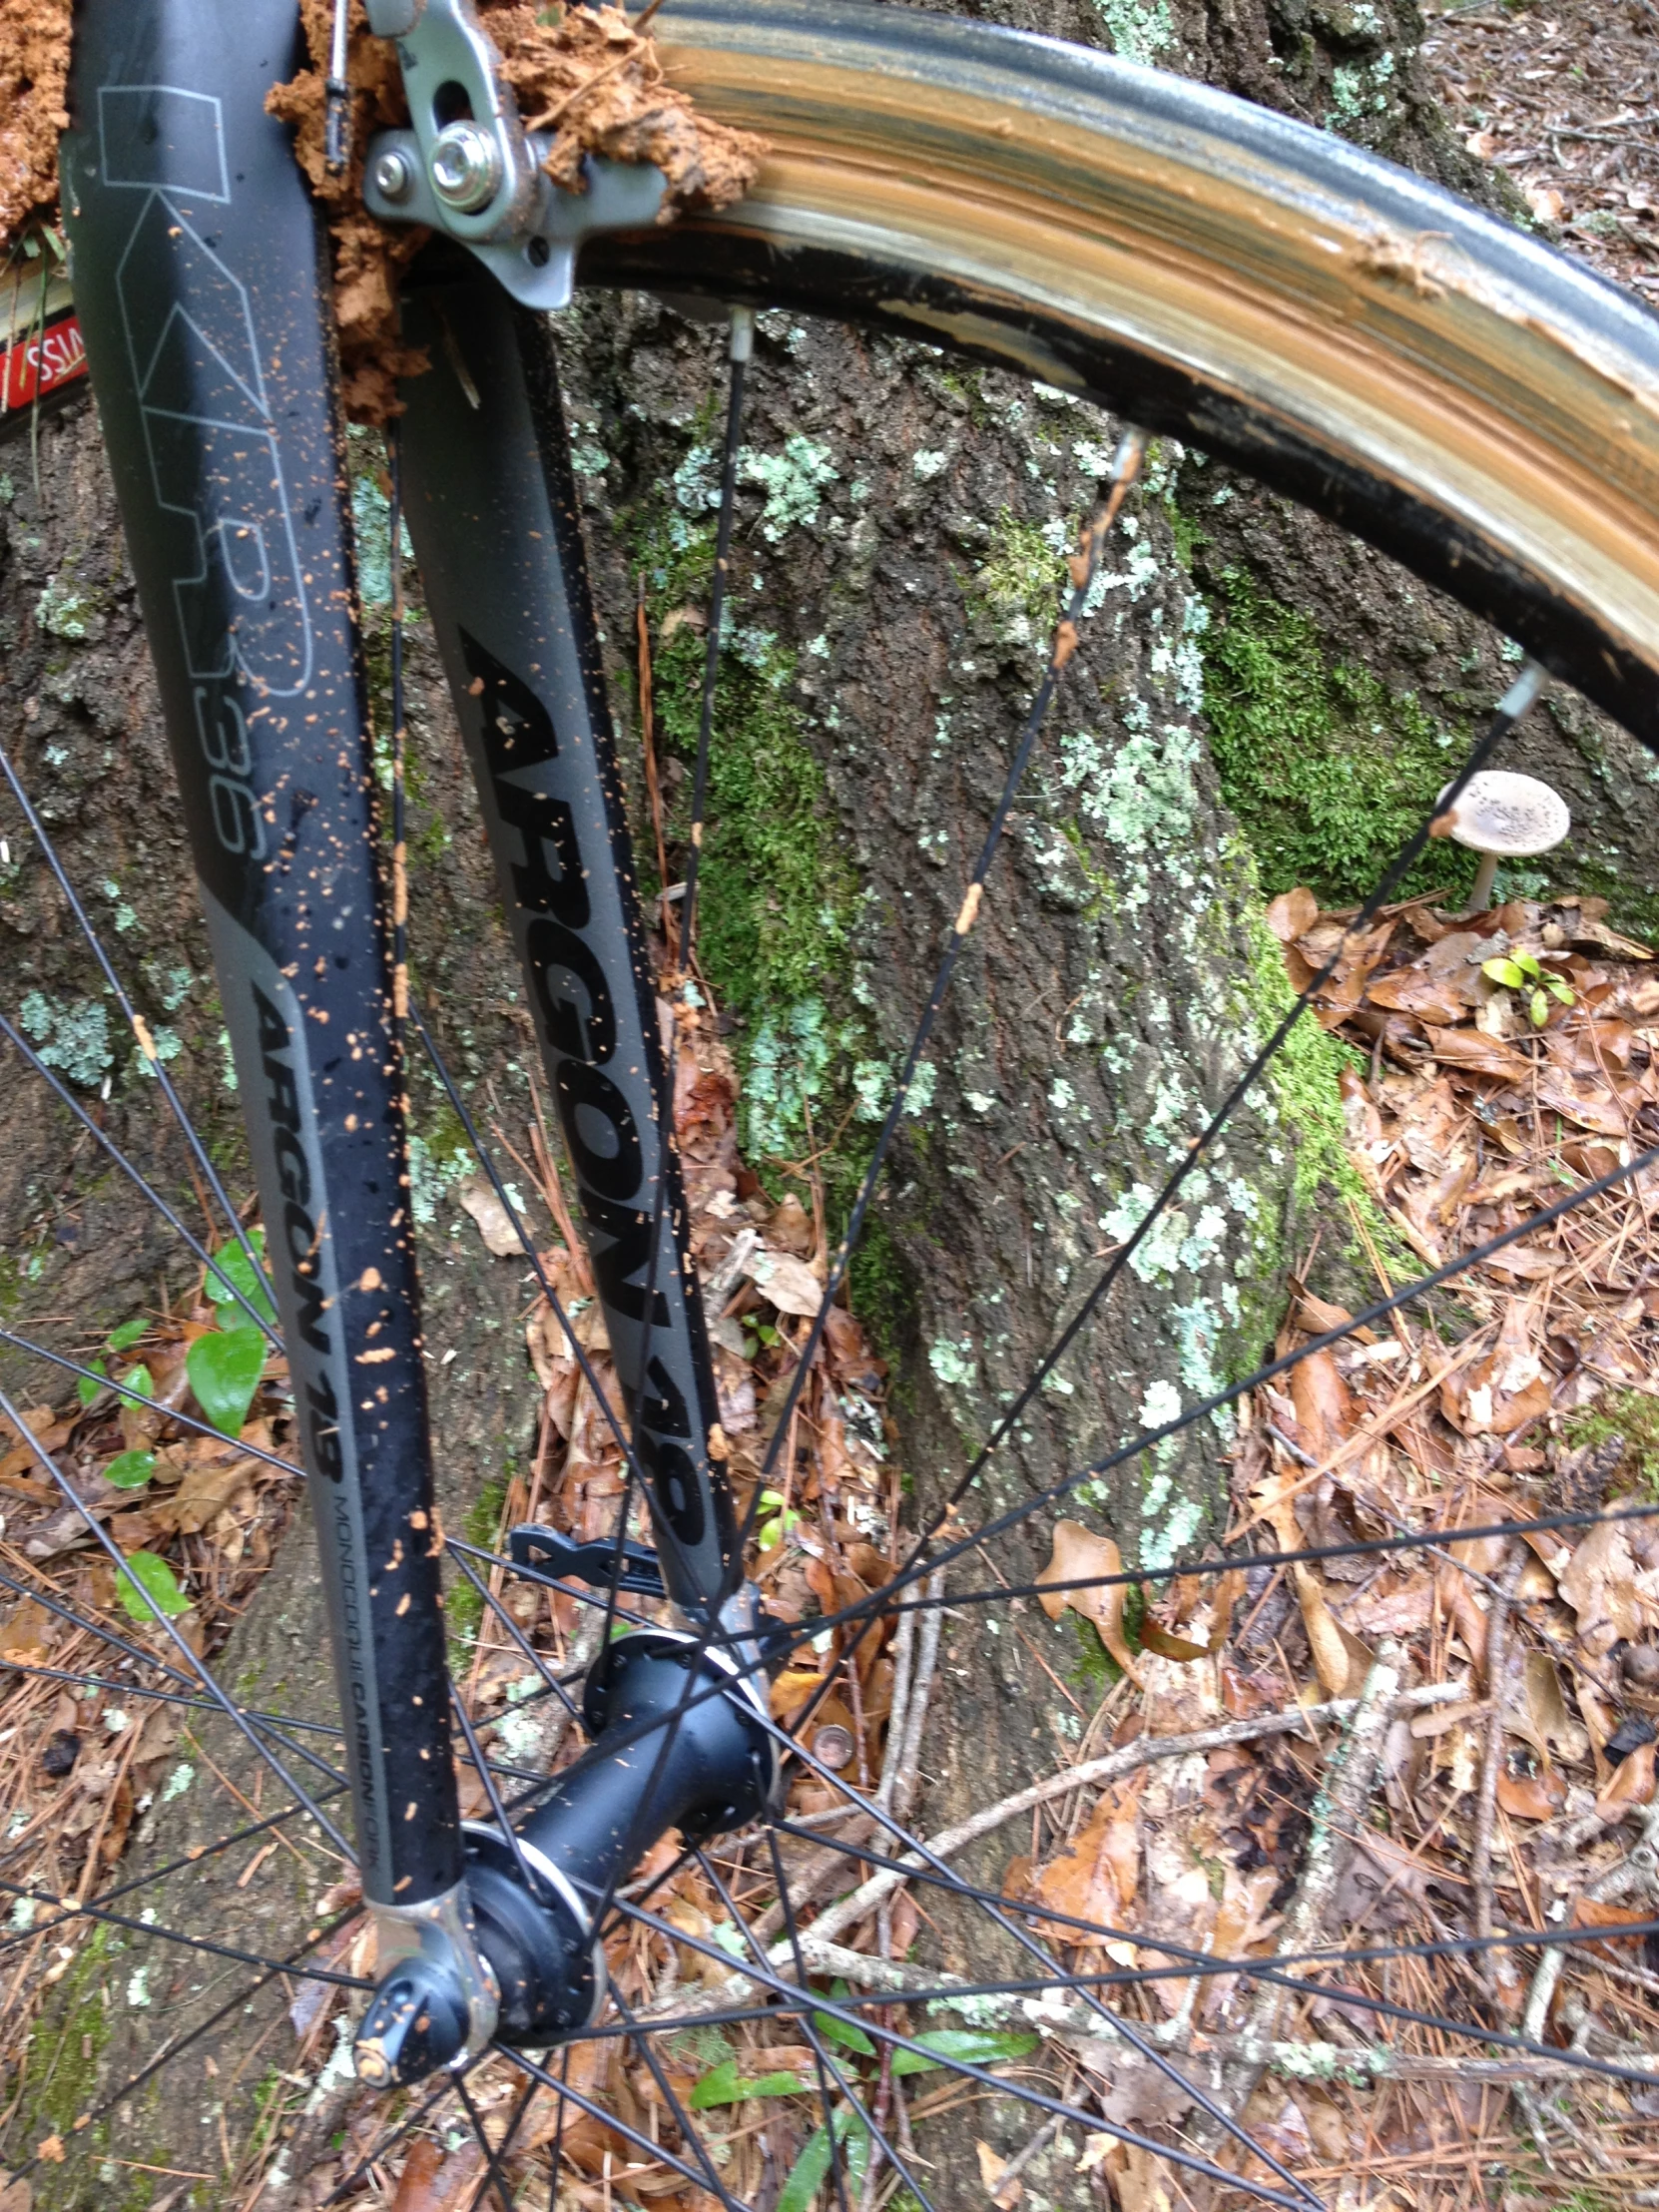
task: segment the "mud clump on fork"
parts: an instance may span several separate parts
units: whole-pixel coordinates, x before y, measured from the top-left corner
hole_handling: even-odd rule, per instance
[[[0,244],[10,245],[33,213],[51,214],[57,199],[57,150],[59,133],[67,126],[66,95],[71,46],[71,0],[10,0],[0,14]]]
[[[580,192],[584,156],[655,164],[669,180],[659,222],[689,209],[716,210],[741,199],[758,173],[764,142],[697,116],[686,98],[667,86],[650,36],[632,27],[620,7],[565,8],[556,24],[545,19],[549,12],[511,0],[493,6],[485,3],[479,15],[503,57],[503,71],[528,129],[556,134],[544,168],[556,186]],[[396,324],[397,277],[429,236],[417,227],[394,231],[375,222],[361,206],[366,143],[374,131],[408,124],[394,46],[370,35],[360,0],[352,4],[347,73],[352,90],[351,159],[343,175],[330,176],[324,158],[325,87],[333,19],[332,0],[300,0],[310,66],[270,95],[269,110],[295,130],[295,154],[318,199],[330,210],[343,394],[350,419],[379,425],[399,411],[395,381],[424,367],[424,356],[403,345]]]

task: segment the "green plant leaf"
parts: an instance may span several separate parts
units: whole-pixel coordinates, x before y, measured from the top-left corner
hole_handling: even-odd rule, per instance
[[[190,1610],[190,1600],[184,1595],[168,1563],[154,1553],[142,1550],[129,1555],[120,1570],[119,1593],[123,1607],[134,1622],[149,1623],[159,1614],[172,1619]]]
[[[1530,992],[1529,1003],[1530,1020],[1535,1027],[1541,1028],[1547,1021],[1549,1010],[1549,998],[1542,988],[1535,988]]]
[[[77,1395],[82,1407],[90,1407],[105,1386],[104,1381],[95,1381],[92,1377],[107,1378],[107,1371],[103,1361],[96,1359],[88,1363],[93,1374],[77,1379]]]
[[[119,1453],[103,1470],[105,1479],[119,1489],[139,1489],[148,1482],[156,1464],[157,1453],[145,1449],[133,1448]]]
[[[1544,985],[1564,1006],[1575,1003],[1576,995],[1571,985],[1558,975],[1546,970],[1541,977]]]
[[[813,2016],[815,2025],[822,2036],[859,2054],[872,2057],[876,2055],[875,2045],[865,2031],[855,2025],[821,2011],[816,2011]]]
[[[794,2072],[776,2071],[754,2078],[739,2075],[736,2058],[719,2064],[692,2086],[688,2100],[692,2109],[703,2109],[753,2098],[797,2094],[803,2085]]]
[[[115,1329],[108,1340],[108,1351],[119,1355],[129,1350],[147,1334],[150,1324],[146,1317],[137,1317]]]
[[[186,1364],[190,1385],[206,1417],[225,1434],[239,1436],[264,1370],[267,1348],[263,1334],[250,1327],[210,1332],[196,1339],[189,1349]]]
[[[217,1265],[267,1323],[275,1322],[275,1309],[265,1284],[255,1273],[240,1246],[231,1244],[214,1256]],[[256,1325],[252,1316],[218,1277],[210,1273],[205,1284],[207,1295],[220,1311],[221,1330],[254,1329]],[[256,1227],[249,1240],[263,1261],[264,1255],[264,1233]]]
[[[830,2166],[830,2131],[821,2126],[809,2139],[792,2168],[777,2202],[776,2212],[809,2212]],[[832,2124],[837,2141],[845,2137],[849,2128],[857,2127],[857,2141],[848,2149],[845,2166],[849,2182],[860,2185],[868,2151],[868,2132],[850,2111],[844,2109],[834,2113]],[[848,2193],[855,2199],[859,2190],[854,2186]]]
[[[119,1385],[124,1390],[144,1398],[151,1398],[154,1394],[154,1381],[147,1367],[142,1363],[135,1366],[118,1379]]]
[[[913,2038],[930,2056],[906,2049],[894,2050],[892,2068],[894,2076],[916,2073],[952,2059],[983,2066],[1024,2055],[1036,2048],[1041,2038],[1030,2032],[969,2029],[943,2029],[927,2031]]]
[[[1535,956],[1527,952],[1517,951],[1511,955],[1513,963],[1526,976],[1534,980],[1538,978],[1540,972],[1539,963]]]
[[[1494,981],[1511,988],[1520,988],[1526,979],[1521,968],[1512,960],[1502,956],[1497,956],[1482,962],[1481,973]]]

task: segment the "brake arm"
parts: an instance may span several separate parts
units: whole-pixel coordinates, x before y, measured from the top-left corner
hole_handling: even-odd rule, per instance
[[[610,1585],[615,1568],[615,1586],[622,1591],[663,1597],[666,1593],[656,1551],[630,1539],[623,1543],[619,1560],[614,1542],[607,1538],[584,1543],[564,1533],[540,1524],[522,1524],[511,1529],[508,1541],[509,1555],[515,1567],[537,1579],[579,1580],[599,1589]]]
[[[565,306],[572,293],[576,253],[582,241],[597,232],[649,227],[661,209],[669,180],[654,166],[583,157],[584,192],[570,193],[553,184],[542,165],[554,142],[550,133],[525,133],[512,90],[502,78],[500,54],[477,18],[473,0],[365,0],[371,32],[395,41],[413,127],[374,134],[367,151],[363,198],[369,212],[387,224],[427,226],[466,246],[522,305],[545,311]]]

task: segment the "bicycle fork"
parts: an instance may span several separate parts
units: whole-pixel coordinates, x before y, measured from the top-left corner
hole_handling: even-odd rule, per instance
[[[667,1591],[705,1636],[646,1631],[614,1644],[588,1684],[585,1718],[596,1743],[510,1835],[460,1823],[452,1741],[405,1116],[338,406],[318,223],[284,131],[264,113],[265,94],[299,61],[296,0],[82,0],[62,179],[78,302],[202,891],[260,1192],[327,1602],[365,1897],[378,1931],[380,1984],[357,2036],[358,2069],[369,2079],[412,2078],[504,2037],[548,2041],[586,2025],[603,1995],[603,1956],[591,1907],[668,1826],[704,1835],[754,1815],[776,1782],[763,1716],[732,1662],[706,1646],[740,1582],[730,1490],[708,1447],[716,1404],[677,1163],[659,1103],[668,1094],[546,326],[484,276],[413,301],[409,328],[436,365],[409,383],[403,436],[409,518],[571,1161]],[[433,16],[470,13],[459,0],[428,0]]]

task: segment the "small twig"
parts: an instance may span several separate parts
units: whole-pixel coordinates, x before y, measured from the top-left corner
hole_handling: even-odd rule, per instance
[[[901,1753],[894,1775],[894,1788],[886,1810],[901,1823],[907,1821],[919,1787],[920,1748],[937,1661],[943,1617],[944,1569],[936,1570],[927,1583],[928,1608],[923,1614],[913,1679],[907,1703]]]
[[[1521,1547],[1503,1568],[1494,1589],[1486,1627],[1486,1680],[1489,1711],[1486,1723],[1469,1869],[1474,1895],[1475,1935],[1487,1938],[1493,1934],[1495,1901],[1491,1870],[1491,1842],[1496,1810],[1496,1793],[1504,1752],[1504,1711],[1503,1684],[1511,1602],[1527,1553]],[[1484,1979],[1490,1996],[1500,2004],[1503,2000],[1502,1965],[1495,1951],[1484,1956]]]
[[[1655,1866],[1659,1858],[1659,1804],[1646,1809],[1643,1818],[1643,1839],[1628,1855],[1587,1885],[1580,1895],[1580,1903],[1610,1902],[1633,1889],[1655,1890]],[[1565,1961],[1563,1945],[1551,1945],[1542,1950],[1528,1993],[1519,2030],[1531,2042],[1541,2041],[1550,2005]],[[1527,2087],[1517,2081],[1514,2092],[1544,2164],[1553,2170],[1554,2161],[1547,2137],[1541,2108]]]
[[[1346,1736],[1330,1757],[1311,1815],[1311,1829],[1299,1883],[1281,1925],[1279,1949],[1293,1953],[1317,1947],[1355,1846],[1352,1838],[1362,1828],[1384,1745],[1400,1677],[1401,1646],[1384,1639],[1366,1678]],[[1271,2040],[1288,1993],[1280,1982],[1260,1983],[1245,2031],[1246,2042]],[[1247,2058],[1238,2062],[1222,2100],[1234,2114],[1241,2113],[1266,2067]]]
[[[1230,1723],[1176,1737],[1146,1738],[1099,1758],[1058,1772],[934,1835],[924,1846],[931,1857],[947,1858],[1035,1807],[1076,1789],[1105,1785],[1158,1760],[1184,1757],[1272,1735],[1304,1732],[1310,1722],[1350,1720],[1360,1709],[1360,1699],[1346,1699]],[[819,1955],[814,1946],[840,1959],[863,1958],[883,1976],[872,1985],[902,1987],[906,1967],[842,1948],[834,1939],[863,1920],[925,1861],[912,1855],[903,1871],[882,1869],[824,1913],[800,1938],[810,1959]],[[1396,1699],[1385,1709],[1388,1717],[1462,1699],[1467,1694],[1464,1685],[1445,1683],[1421,1686]],[[740,1973],[710,1987],[683,2008],[687,2017],[741,2000],[750,1983]],[[792,1964],[793,1950],[785,1942],[772,1954],[774,1964]],[[827,1972],[851,1971],[837,1962],[823,1966]],[[650,2020],[652,2007],[637,2016]]]

